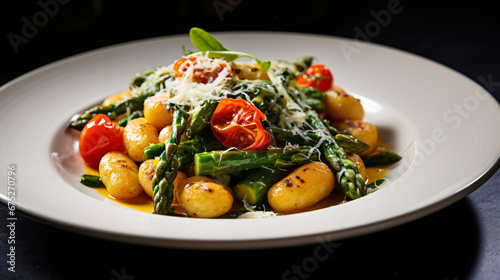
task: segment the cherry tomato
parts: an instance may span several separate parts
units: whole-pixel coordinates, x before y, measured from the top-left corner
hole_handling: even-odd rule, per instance
[[[333,86],[333,76],[329,69],[325,65],[321,64],[315,64],[308,68],[305,73],[301,75],[297,78],[297,82],[300,87],[304,88],[313,87],[321,91],[325,91],[329,89]]]
[[[114,151],[123,151],[122,131],[117,122],[110,120],[108,116],[104,114],[97,115],[88,122],[80,134],[79,143],[79,152],[84,161],[92,168],[98,168],[100,160],[107,152]]]
[[[196,82],[205,84],[210,83],[217,79],[219,75],[224,69],[227,65],[223,63],[219,63],[212,59],[203,57],[199,59],[207,60],[207,64],[203,63],[206,67],[197,66],[196,56],[192,56],[187,58],[182,58],[174,63],[174,71],[176,71],[175,78],[181,77],[187,71],[189,64],[185,63],[188,59],[192,64],[196,66],[193,70],[193,81]],[[229,78],[232,74],[230,68],[227,75]]]
[[[266,116],[250,102],[242,99],[233,99],[227,98],[221,100],[213,114],[210,122],[212,130],[217,139],[219,139],[226,148],[236,148],[239,150],[264,150],[270,145],[272,140],[270,135],[263,127],[261,121],[266,120]]]
[[[187,64],[183,67],[181,68],[182,65],[188,60],[190,60],[194,65],[195,63],[196,57],[194,56],[193,56],[186,58],[182,58],[176,61],[174,65],[174,71],[176,71],[175,78],[178,78],[182,76],[184,72],[188,69],[188,65]]]

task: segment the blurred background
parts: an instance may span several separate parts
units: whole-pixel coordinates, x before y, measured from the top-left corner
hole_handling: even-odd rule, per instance
[[[148,38],[187,33],[194,25],[210,32],[248,30],[295,32],[330,35],[348,38],[360,37],[359,31],[376,22],[380,29],[372,29],[368,41],[407,51],[441,63],[461,73],[480,84],[498,100],[500,99],[500,10],[496,1],[479,0],[471,1],[363,0],[341,1],[311,0],[296,1],[248,0],[195,0],[173,1],[147,0],[126,1],[110,0],[37,0],[31,1],[9,1],[9,7],[3,5],[0,29],[0,85],[41,66],[76,54],[106,46]],[[0,279],[152,279],[153,275],[212,275],[244,278],[293,279],[429,279],[500,279],[500,217],[498,188],[500,177],[499,171],[486,184],[462,200],[438,212],[413,222],[377,233],[339,241],[326,261],[316,262],[317,266],[312,269],[310,260],[319,244],[279,249],[244,251],[190,251],[147,247],[106,241],[69,232],[23,217],[18,222],[17,236],[18,274],[6,274],[5,247],[0,254]],[[8,234],[3,227],[0,231],[1,249]],[[7,212],[4,205],[0,205],[0,220],[5,221]],[[389,19],[383,11],[392,11]],[[301,274],[293,269],[302,268]]]
[[[186,34],[193,25],[209,31],[263,30],[313,33],[355,38],[357,28],[362,30],[372,21],[379,21],[381,27],[375,36],[369,36],[370,41],[405,50],[431,59],[446,65],[474,79],[478,70],[484,77],[495,72],[499,78],[500,53],[500,21],[497,1],[490,0],[460,1],[362,0],[340,1],[316,0],[293,1],[281,0],[185,0],[181,1],[149,0],[123,1],[113,0],[37,0],[31,1],[10,1],[9,6],[2,9],[1,26],[1,66],[0,84],[4,83],[28,71],[59,59],[101,47],[134,40],[176,34]],[[380,12],[393,8],[398,12],[386,20]],[[473,68],[478,61],[482,63],[480,69]]]

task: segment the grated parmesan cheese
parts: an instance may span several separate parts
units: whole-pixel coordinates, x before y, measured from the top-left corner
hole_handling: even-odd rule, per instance
[[[192,63],[189,59],[181,65],[181,69],[186,69],[181,78],[167,80],[165,83],[165,87],[159,94],[165,94],[172,96],[169,100],[170,103],[181,105],[188,105],[191,109],[191,114],[201,109],[201,106],[205,100],[219,100],[227,97],[231,92],[229,87],[229,83],[231,79],[231,69],[229,63],[221,59],[216,59],[208,58],[207,55],[196,55],[196,60]],[[195,73],[197,69],[204,69],[207,71],[213,70],[218,68],[222,69],[217,77],[211,81],[210,80],[206,83],[200,83],[195,81]]]
[[[245,201],[247,200],[244,200],[242,201],[245,209],[249,211],[249,212],[243,214],[238,217],[239,218],[245,219],[252,218],[267,218],[277,216],[277,214],[271,211],[257,211],[253,208],[255,208],[255,206],[252,206]]]

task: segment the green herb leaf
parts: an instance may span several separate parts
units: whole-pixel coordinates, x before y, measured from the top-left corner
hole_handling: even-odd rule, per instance
[[[256,58],[249,54],[237,51],[229,50],[225,51],[207,51],[208,53],[208,57],[213,58],[222,58],[227,61],[233,61],[241,57],[247,57],[251,58],[256,59]]]
[[[227,48],[220,43],[216,38],[206,31],[200,28],[194,27],[190,29],[190,38],[193,44],[200,52],[204,53],[208,52],[208,57],[213,58],[222,58],[228,61],[233,61],[241,57],[246,57],[254,59],[258,62],[265,71],[268,71],[271,65],[271,61],[261,61],[254,56],[247,53],[232,50]],[[186,53],[184,50],[184,56]]]
[[[210,51],[210,52],[215,51],[228,51],[230,50],[225,47],[214,37],[211,34],[200,28],[195,27],[190,29],[190,38],[193,44],[198,50],[203,52]]]
[[[267,60],[265,61],[260,62],[261,67],[267,72],[269,69],[271,65],[271,62]]]

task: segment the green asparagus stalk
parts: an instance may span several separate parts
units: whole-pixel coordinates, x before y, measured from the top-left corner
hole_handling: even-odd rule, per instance
[[[188,165],[193,162],[194,156],[197,152],[198,153],[205,151],[205,148],[201,146],[201,143],[196,139],[192,139],[194,140],[190,140],[184,141],[179,143],[177,153],[179,164],[179,169],[182,170]],[[153,144],[149,146],[144,149],[143,158],[145,160],[153,159],[157,157],[160,157],[165,150],[165,145],[162,143],[158,144]]]
[[[358,154],[363,152],[369,149],[370,147],[371,146],[363,142],[351,135],[341,134],[340,133],[333,136],[333,137],[336,143],[348,154]]]
[[[321,146],[324,155],[327,161],[336,174],[337,181],[342,186],[345,193],[349,198],[354,199],[360,198],[366,194],[366,188],[364,180],[362,176],[359,172],[356,164],[347,158],[346,153],[337,143],[330,133],[328,129],[322,121],[317,116],[310,114],[307,122],[313,127],[324,140]]]
[[[95,187],[93,188],[100,187],[104,187],[104,185],[101,180],[99,176],[87,174],[84,174],[79,181],[82,184],[89,187]]]
[[[217,100],[206,100],[203,104],[201,109],[192,115],[187,127],[186,131],[186,135],[188,139],[192,139],[200,132],[207,127],[210,123],[210,119],[218,104]]]
[[[124,117],[117,121],[118,125],[122,127],[125,127],[130,120],[137,118],[143,117],[144,115],[142,110],[136,110],[129,115]]]
[[[383,152],[371,156],[365,157],[362,158],[363,162],[367,167],[371,166],[382,165],[386,165],[395,163],[401,160],[401,156],[393,152]]]
[[[162,155],[162,154],[165,150],[165,146],[164,143],[161,143],[157,144],[152,144],[148,146],[144,149],[143,156],[143,158],[146,162],[146,160],[153,159]]]
[[[248,151],[231,150],[223,151],[216,151],[197,153],[194,158],[195,175],[204,176],[202,175],[217,176],[223,174],[227,174],[266,167],[286,168],[299,166],[315,160],[319,160],[319,150],[306,146],[297,147],[291,146],[284,148],[276,148],[267,150],[263,152],[256,153]]]
[[[135,87],[140,87],[146,80],[150,75],[154,73],[154,71],[150,70],[142,72],[136,74],[131,83],[132,86]]]
[[[291,79],[292,75],[288,69],[280,70],[271,69],[268,74],[272,82],[277,86],[279,94],[281,95],[279,99],[283,107],[287,109],[290,114],[298,113],[299,114],[306,114],[308,124],[317,134],[322,140],[321,148],[326,159],[330,167],[335,172],[338,183],[342,186],[345,193],[349,198],[354,199],[360,198],[366,194],[366,187],[363,178],[359,172],[355,163],[347,159],[345,151],[340,147],[332,136],[328,127],[318,116],[314,110],[310,109],[307,105],[303,103],[304,97],[301,95],[292,95],[290,92],[290,87],[295,88],[299,88],[296,84],[295,80]]]
[[[251,102],[260,110],[264,112],[274,105],[276,102],[277,91],[273,84],[268,81],[246,81],[248,80],[238,82],[232,87],[232,91],[242,98]]]
[[[295,133],[293,131],[279,128],[277,127],[272,127],[272,132],[274,135],[277,142],[282,144],[287,143],[302,145],[315,146],[321,139],[317,132]],[[369,149],[369,145],[363,142],[351,135],[341,134],[339,133],[332,137],[337,143],[347,154],[351,154],[355,153],[358,154]]]
[[[152,213],[166,215],[172,212],[171,205],[173,198],[173,193],[174,187],[173,183],[177,175],[179,168],[179,162],[177,152],[181,136],[186,128],[187,118],[188,115],[185,108],[179,108],[178,106],[174,106],[172,129],[172,133],[165,143],[165,149],[160,156],[152,182],[153,188],[153,198],[154,212]]]
[[[270,187],[284,177],[289,173],[287,170],[275,168],[267,167],[258,170],[253,174],[237,184],[234,188],[234,192],[235,198],[241,201],[245,200],[248,204],[253,205],[263,202],[265,198]]]

